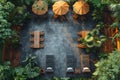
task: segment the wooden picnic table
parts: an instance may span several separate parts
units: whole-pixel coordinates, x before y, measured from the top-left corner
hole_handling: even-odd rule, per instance
[[[32,42],[33,42],[31,46],[31,48],[44,48],[44,45],[40,43],[43,42],[44,42],[44,38],[42,36],[44,35],[44,31],[35,31],[30,33],[32,37],[30,40]]]
[[[34,45],[33,43],[34,48],[40,48],[40,42],[39,44],[40,38],[40,32],[38,31],[34,31]]]

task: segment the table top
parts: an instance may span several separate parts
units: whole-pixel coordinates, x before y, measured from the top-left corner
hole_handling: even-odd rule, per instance
[[[40,42],[39,44],[40,38],[40,32],[38,31],[34,31],[34,48],[39,48],[40,46]]]

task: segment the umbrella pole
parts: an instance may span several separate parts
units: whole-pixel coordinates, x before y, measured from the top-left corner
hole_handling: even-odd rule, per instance
[[[80,17],[80,18],[82,22],[82,30],[85,30],[84,26],[84,22],[85,18],[82,14]]]
[[[64,15],[62,15],[60,16],[62,21],[64,21],[66,19]]]
[[[82,30],[85,30],[84,25],[84,21],[82,21]]]
[[[54,19],[57,19],[58,17],[58,15],[54,14]]]
[[[74,13],[73,16],[74,19],[78,19],[78,14]]]
[[[81,15],[80,17],[81,21],[84,21],[86,19],[85,16]]]

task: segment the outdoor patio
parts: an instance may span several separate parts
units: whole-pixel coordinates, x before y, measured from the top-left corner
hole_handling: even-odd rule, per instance
[[[90,15],[87,16],[85,21],[84,22],[79,19],[78,21],[74,20],[72,15],[73,15],[72,9],[67,15],[65,21],[58,20],[54,20],[53,16],[53,12],[50,10],[49,10],[47,15],[48,15],[46,19],[44,19],[38,16],[34,15],[33,16],[32,20],[26,25],[25,25],[23,30],[20,33],[20,43],[22,44],[21,51],[21,60],[25,59],[25,56],[27,56],[31,53],[37,56],[37,60],[39,64],[40,67],[45,68],[46,68],[46,55],[54,55],[55,59],[55,71],[54,76],[61,77],[65,77],[67,76],[66,72],[67,66],[66,61],[66,57],[67,55],[71,55],[75,56],[76,62],[75,67],[80,67],[80,54],[85,54],[84,50],[77,47],[78,43],[77,39],[78,39],[77,31],[78,32],[84,30],[82,29],[88,30],[92,30],[94,26],[95,28],[95,23],[92,19]],[[33,31],[43,31],[45,32],[44,37],[44,49],[34,49],[30,48],[31,43],[30,40],[31,37],[30,32],[32,32]],[[95,67],[91,67],[92,70]],[[89,16],[89,18],[87,17]],[[73,74],[72,76],[74,76]],[[79,76],[81,76],[80,74]]]

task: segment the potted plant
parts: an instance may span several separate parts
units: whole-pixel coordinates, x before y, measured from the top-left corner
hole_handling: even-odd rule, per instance
[[[93,29],[90,33],[86,34],[88,35],[84,37],[86,38],[81,38],[81,40],[80,40],[82,44],[88,47],[89,48],[96,47],[100,47],[102,44],[106,39],[107,38],[103,35],[101,35],[100,36],[99,31],[98,29]]]
[[[48,9],[48,4],[44,1],[40,0],[36,0],[32,6],[32,9],[33,13],[37,14],[38,15],[45,15],[43,14],[47,13]]]

